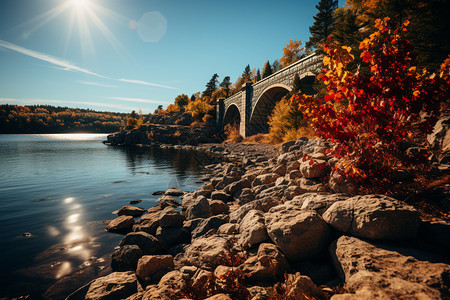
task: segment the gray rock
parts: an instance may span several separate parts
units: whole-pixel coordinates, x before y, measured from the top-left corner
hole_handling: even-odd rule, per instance
[[[158,240],[153,236],[147,233],[143,232],[133,232],[127,234],[121,241],[119,245],[122,247],[126,245],[137,245],[141,250],[144,255],[161,254],[162,250],[161,246]]]
[[[330,251],[339,270],[348,290],[354,294],[335,295],[332,299],[448,299],[450,295],[450,283],[448,279],[450,275],[450,266],[442,263],[431,263],[425,260],[419,260],[411,256],[405,256],[395,249],[378,246],[360,240],[354,237],[342,236],[330,247]]]
[[[336,202],[327,209],[323,215],[324,220],[337,230],[350,233],[356,236],[371,239],[406,239],[415,237],[420,225],[419,213],[411,206],[405,204],[393,198],[382,195],[365,195],[363,196],[356,196],[343,201]]]
[[[245,249],[251,248],[256,245],[269,239],[266,228],[264,218],[264,214],[262,211],[254,210],[250,210],[241,221],[239,225],[239,229],[240,235],[239,242],[241,246]]]
[[[289,205],[280,205],[270,209],[265,215],[265,222],[269,236],[272,240],[281,250],[286,257],[291,261],[297,261],[317,256],[326,246],[329,236],[329,228],[323,219],[314,211],[303,210]]]
[[[89,300],[112,299],[124,299],[136,293],[138,289],[138,285],[137,278],[133,271],[126,272],[115,272],[107,276],[101,277],[97,279],[91,283],[87,292],[85,299]]]
[[[111,267],[114,272],[132,271],[136,270],[138,260],[143,254],[139,247],[136,245],[126,245],[122,247],[113,252],[112,256]]]

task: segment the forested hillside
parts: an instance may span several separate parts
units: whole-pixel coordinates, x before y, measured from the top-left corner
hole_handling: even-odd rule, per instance
[[[56,107],[44,105],[34,106],[0,105],[0,133],[70,133],[74,132],[101,133],[107,133],[119,130],[126,122],[126,113],[99,112],[85,109],[76,109],[64,107]]]

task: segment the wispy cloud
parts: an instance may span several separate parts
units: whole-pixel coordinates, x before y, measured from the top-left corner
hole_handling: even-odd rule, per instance
[[[49,63],[63,68],[72,71],[76,71],[87,74],[105,79],[111,79],[107,77],[88,70],[77,66],[68,61],[46,54],[28,49],[2,40],[0,40],[0,47],[1,47],[32,57]]]
[[[147,103],[156,104],[166,103],[166,101],[162,101],[147,99],[136,98],[120,97],[104,97],[107,99],[124,101],[131,102]]]
[[[153,83],[148,82],[139,80],[127,79],[118,79],[118,81],[135,84],[150,86],[163,88],[170,89],[177,89],[177,88],[170,86]]]
[[[1,103],[9,104],[32,105],[38,104],[39,105],[58,105],[62,106],[75,105],[84,105],[91,108],[94,106],[97,107],[111,108],[118,109],[126,111],[130,111],[137,108],[135,107],[127,106],[118,104],[104,103],[100,102],[80,101],[63,100],[51,99],[31,98],[27,99],[7,98],[0,98]]]
[[[81,84],[93,86],[103,87],[108,88],[118,88],[118,86],[117,85],[113,85],[105,84],[97,82],[89,81],[77,81]]]
[[[134,84],[163,88],[168,89],[172,89],[176,90],[177,88],[170,86],[158,84],[140,80],[130,79],[116,79],[96,73],[84,68],[79,67],[72,63],[63,59],[56,57],[43,53],[28,49],[2,40],[0,40],[0,48],[4,48],[40,60],[47,62],[55,66],[59,69],[66,71],[74,71],[83,73],[105,79],[127,83]],[[112,87],[99,84],[91,84],[92,85],[107,87]],[[83,84],[89,84],[88,82]]]

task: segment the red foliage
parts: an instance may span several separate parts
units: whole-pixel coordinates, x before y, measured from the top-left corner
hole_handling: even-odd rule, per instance
[[[410,163],[402,145],[430,133],[437,119],[441,104],[449,101],[450,89],[450,58],[442,65],[440,74],[430,74],[425,71],[419,72],[415,66],[415,58],[410,43],[404,37],[408,21],[399,28],[394,28],[389,18],[376,21],[377,31],[360,44],[362,62],[369,64],[370,75],[362,74],[359,69],[354,73],[347,71],[345,66],[354,59],[350,47],[341,47],[330,41],[324,47],[325,56],[324,61],[325,67],[319,76],[327,86],[328,94],[322,100],[312,96],[294,95],[291,101],[298,103],[300,109],[316,129],[317,136],[328,139],[336,143],[332,153],[338,158],[343,158],[345,163],[338,166],[345,175],[357,181],[361,181],[381,187],[390,182],[388,175]],[[348,105],[338,104],[345,99]]]

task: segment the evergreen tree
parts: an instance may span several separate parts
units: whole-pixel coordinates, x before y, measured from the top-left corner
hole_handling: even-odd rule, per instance
[[[242,78],[244,79],[244,83],[247,82],[251,81],[251,72],[250,65],[247,65],[244,70],[242,74]]]
[[[218,80],[217,80],[219,76],[216,74],[214,74],[210,80],[206,85],[206,89],[203,93],[203,96],[211,97],[212,93],[217,89]]]
[[[220,84],[220,87],[222,87],[226,93],[226,97],[229,97],[230,85],[231,85],[230,76],[226,76]]]
[[[280,64],[278,60],[275,60],[273,63],[272,67],[273,73],[274,73],[280,70]]]
[[[262,78],[265,78],[273,74],[272,66],[271,65],[269,61],[267,61],[264,65],[263,69]]]
[[[322,46],[331,35],[333,31],[334,21],[335,23],[335,18],[333,14],[338,7],[338,0],[320,0],[316,7],[318,12],[314,18],[314,24],[309,28],[311,35],[310,39],[306,44],[306,48],[312,48],[321,49]]]
[[[196,99],[196,98],[195,94],[191,94],[193,95],[190,97],[190,102],[194,102]]]
[[[256,76],[255,80],[256,78],[256,82],[260,81],[262,79],[261,74],[259,68],[257,70]]]

